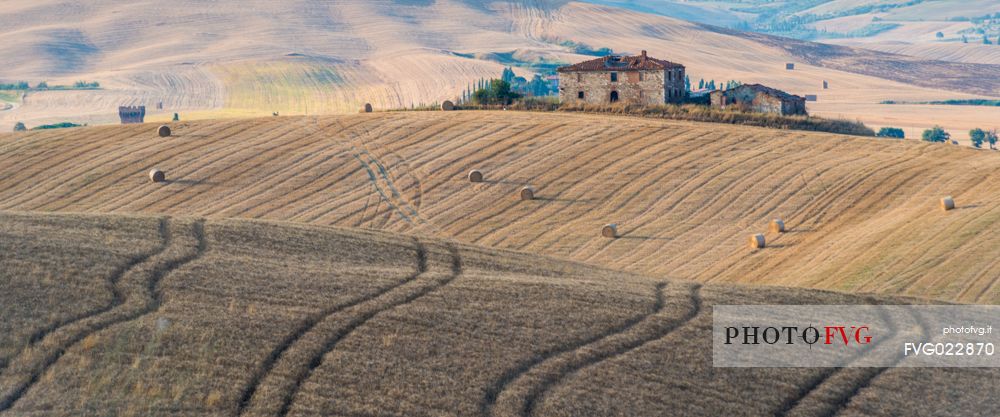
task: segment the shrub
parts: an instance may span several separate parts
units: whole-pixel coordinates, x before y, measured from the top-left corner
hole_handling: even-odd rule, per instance
[[[24,90],[29,89],[29,84],[25,81],[21,81],[14,83],[0,84],[0,90]]]
[[[13,132],[22,132],[27,130],[26,127],[23,122],[17,122],[14,126],[13,130],[15,131]]]
[[[976,148],[981,148],[983,143],[986,141],[986,132],[980,128],[977,128],[970,130],[969,135],[973,145]]]
[[[99,88],[100,86],[99,82],[93,81],[95,82],[77,81],[74,85],[75,88]]]
[[[701,105],[667,105],[645,106],[622,103],[617,103],[612,105],[566,104],[559,106],[558,110],[563,111],[591,112],[621,114],[636,116],[695,121],[746,125],[773,128],[828,132],[861,136],[875,136],[875,132],[860,122],[855,121],[827,119],[809,116],[789,116],[727,109],[723,110]]]
[[[945,131],[942,127],[938,126],[934,126],[932,129],[928,129],[923,132],[922,136],[922,140],[930,142],[937,142],[941,143],[946,142],[951,138],[950,134]]]
[[[81,125],[68,122],[62,122],[62,123],[43,125],[32,128],[31,130],[38,130],[57,129],[66,128],[79,127],[83,125]]]
[[[899,128],[889,127],[882,127],[878,132],[876,136],[880,137],[905,139],[905,134],[903,130]]]
[[[44,81],[37,84],[36,89],[48,89],[49,87],[47,83],[47,82]]]

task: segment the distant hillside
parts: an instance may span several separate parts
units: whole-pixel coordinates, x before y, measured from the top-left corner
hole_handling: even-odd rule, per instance
[[[943,144],[711,124],[594,115],[467,111],[382,113],[336,117],[273,117],[240,121],[185,122],[172,124],[175,137],[156,138],[153,125],[87,128],[0,135],[0,210],[134,213],[269,219],[415,233],[495,248],[543,254],[636,273],[699,281],[767,284],[930,297],[980,303],[1000,303],[1000,265],[997,261],[1000,153]],[[766,232],[773,217],[786,221],[788,234],[767,233],[768,248],[756,252],[746,248],[750,234]],[[601,238],[600,228],[609,222],[619,224],[621,239]],[[152,184],[146,176],[152,167],[166,171],[168,183]],[[536,200],[520,201],[516,196],[523,185],[536,188]],[[959,208],[945,213],[937,206],[942,197],[953,196]],[[487,181],[472,185],[465,177],[471,169],[482,169]]]
[[[868,368],[713,368],[711,334],[713,306],[723,304],[920,304],[919,299],[875,298],[806,290],[699,285],[617,272],[543,257],[477,248],[427,237],[282,223],[188,218],[62,215],[0,211],[0,232],[4,237],[0,263],[0,412],[11,415],[76,416],[86,414],[169,416],[461,415],[466,416],[543,416],[672,415],[700,416],[823,415],[876,416],[907,415],[964,416],[998,414],[998,369]],[[886,341],[901,335],[894,331],[880,334]]]
[[[700,80],[758,82],[801,95],[817,94],[820,99],[809,107],[817,115],[857,117],[878,126],[898,119],[904,128],[918,130],[936,122],[960,133],[997,119],[996,114],[960,115],[937,111],[935,120],[920,116],[883,118],[880,103],[889,100],[913,102],[1000,96],[994,68],[970,67],[841,49],[830,51],[835,56],[804,60],[798,50],[822,47],[715,30],[674,18],[617,7],[570,1],[388,1],[350,0],[330,2],[316,0],[217,2],[185,0],[168,5],[155,1],[67,3],[55,0],[10,0],[0,12],[0,56],[10,57],[0,69],[0,82],[71,84],[77,81],[100,81],[100,91],[2,91],[0,98],[13,103],[12,109],[0,112],[0,131],[9,131],[18,120],[30,126],[67,122],[86,124],[117,123],[118,105],[147,105],[149,121],[166,121],[179,112],[182,120],[249,116],[354,113],[366,102],[380,109],[405,107],[455,98],[475,80],[500,76],[503,66],[512,66],[518,75],[529,77],[536,71],[593,57],[579,53],[607,48],[623,54],[648,50],[651,55],[685,64],[694,85]],[[921,75],[937,72],[944,75],[942,82],[922,81]],[[874,58],[894,63],[888,69],[866,61]],[[799,62],[798,71],[784,71],[785,62]],[[701,6],[698,2],[686,2],[678,11]],[[823,80],[832,88],[822,90]]]

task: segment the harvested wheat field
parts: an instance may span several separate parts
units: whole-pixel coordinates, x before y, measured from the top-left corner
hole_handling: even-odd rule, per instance
[[[149,125],[101,127],[0,135],[0,210],[163,214],[215,218],[254,218],[383,230],[456,240],[468,244],[542,254],[635,273],[703,282],[737,282],[917,296],[980,303],[1000,303],[1000,268],[994,248],[1000,247],[999,154],[948,145],[725,125],[558,113],[484,112],[404,112],[321,117],[303,117],[173,123],[173,137],[160,140]],[[747,236],[767,232],[772,218],[783,218],[787,233],[766,233],[767,249],[756,252],[747,249]],[[146,174],[154,167],[170,174],[166,182],[151,184]],[[602,226],[617,223],[619,239],[600,238]],[[514,198],[526,184],[536,189],[532,201]],[[484,183],[470,183],[466,176],[474,168],[485,173]],[[953,196],[957,209],[945,212],[938,206],[945,196]]]
[[[384,232],[275,222],[158,217],[0,212],[4,250],[0,251],[0,289],[2,316],[14,331],[0,333],[0,414],[21,416],[132,415],[280,416],[325,415],[473,416],[574,415],[898,415],[967,415],[971,412],[998,413],[996,369],[911,369],[711,368],[711,306],[729,303],[843,304],[910,303],[913,299],[875,298],[799,289],[754,288],[660,280],[544,257],[483,249],[433,238],[405,237]],[[936,394],[940,401],[921,401]]]

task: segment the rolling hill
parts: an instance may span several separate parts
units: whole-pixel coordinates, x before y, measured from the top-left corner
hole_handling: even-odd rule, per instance
[[[0,209],[22,211],[116,213],[266,219],[410,233],[488,247],[541,254],[639,274],[703,282],[750,283],[917,296],[990,304],[1000,302],[1000,266],[996,261],[999,156],[994,152],[940,144],[724,125],[583,114],[467,111],[378,113],[347,116],[289,117],[175,123],[173,138],[157,138],[151,125],[112,126],[0,135]],[[745,248],[748,235],[765,231],[771,218],[783,218],[791,231],[767,236],[769,247],[756,252]],[[601,226],[617,222],[623,236],[617,240],[600,238]],[[519,202],[515,194],[526,184],[537,188],[537,199]],[[166,171],[167,183],[150,184],[146,173],[154,167]],[[470,169],[482,169],[487,181],[473,185],[464,177]],[[943,196],[954,196],[958,209],[943,213],[937,205]]]
[[[695,85],[700,79],[768,84],[800,95],[817,94],[820,100],[808,105],[813,114],[860,119],[876,126],[902,126],[910,136],[939,123],[961,138],[972,127],[993,127],[1000,116],[1000,109],[912,106],[904,108],[878,104],[886,100],[909,102],[1000,97],[997,63],[974,58],[956,63],[753,35],[614,6],[557,0],[466,1],[462,0],[408,1],[322,1],[318,0],[215,2],[184,0],[167,5],[150,0],[70,2],[59,0],[13,1],[0,11],[0,56],[17,57],[0,66],[0,81],[70,85],[79,80],[100,82],[102,90],[38,91],[10,94],[12,109],[0,112],[0,130],[9,130],[19,120],[30,126],[68,121],[95,124],[117,123],[117,105],[147,105],[150,121],[165,121],[178,112],[183,120],[229,117],[354,113],[365,102],[383,110],[456,98],[470,83],[482,78],[498,77],[504,66],[513,66],[518,75],[527,76],[556,65],[593,58],[568,45],[583,45],[634,54],[647,49],[651,55],[685,64]],[[798,62],[797,71],[783,71],[785,62]]]
[[[0,337],[0,414],[22,416],[132,415],[153,416],[460,415],[464,416],[591,415],[789,416],[988,415],[997,413],[997,369],[837,368],[712,368],[709,346],[713,305],[738,303],[837,304],[914,303],[912,299],[865,297],[809,290],[701,285],[633,275],[544,257],[478,248],[436,238],[278,222],[165,217],[31,213],[0,211],[0,300],[4,331]]]

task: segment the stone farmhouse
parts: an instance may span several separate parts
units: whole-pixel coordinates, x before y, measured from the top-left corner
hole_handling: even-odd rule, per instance
[[[712,107],[723,109],[734,105],[745,110],[767,113],[772,113],[784,115],[806,115],[805,98],[787,93],[783,91],[757,84],[748,84],[726,90],[717,90],[710,93],[710,102]]]
[[[685,67],[679,64],[649,57],[644,49],[639,56],[625,56],[611,55],[596,59],[558,68],[560,101],[566,103],[607,104],[621,102],[644,105],[651,105],[682,102],[685,95]]]

